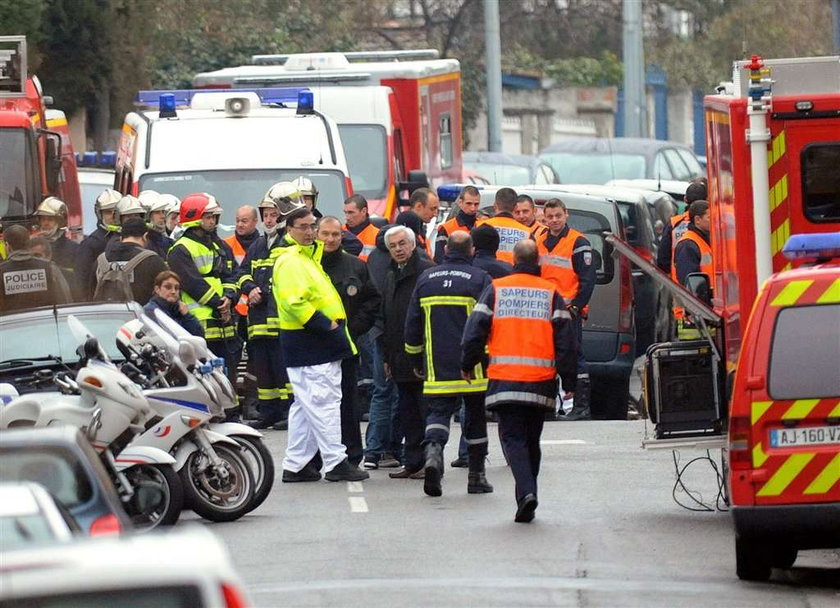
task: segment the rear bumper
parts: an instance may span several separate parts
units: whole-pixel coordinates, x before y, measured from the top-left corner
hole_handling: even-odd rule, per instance
[[[790,544],[799,549],[816,548],[840,548],[840,502],[793,505],[736,507],[731,508],[736,534],[743,538],[758,538]]]
[[[584,330],[583,334],[584,352],[591,377],[620,379],[630,377],[634,362],[635,340],[633,334],[623,333],[591,332]],[[611,342],[609,351],[605,353],[603,347],[606,336]],[[596,355],[590,358],[590,351],[596,350],[588,347],[596,345],[601,346],[592,354]]]

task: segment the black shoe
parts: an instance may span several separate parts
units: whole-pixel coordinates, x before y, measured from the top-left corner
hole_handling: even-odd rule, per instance
[[[591,420],[591,414],[589,408],[584,409],[573,409],[569,414],[565,415],[558,416],[556,419],[559,421],[576,421]]]
[[[533,494],[527,494],[519,501],[514,521],[518,523],[529,523],[535,518],[535,511],[538,505],[537,497]]]
[[[375,456],[365,456],[363,464],[364,469],[369,470],[375,470],[379,468],[379,459]]]
[[[285,431],[283,430],[288,430],[288,419],[283,419],[274,423],[271,428],[274,430]]]
[[[370,478],[369,473],[351,465],[348,459],[344,459],[330,471],[325,474],[325,479],[329,481],[361,481]]]
[[[459,457],[452,461],[451,460],[450,466],[454,468],[464,468],[468,467],[468,460],[459,456]]]
[[[298,472],[294,472],[283,469],[282,482],[286,483],[305,482],[311,482],[318,481],[322,478],[320,472],[307,465]]]
[[[258,420],[253,420],[247,423],[247,425],[254,429],[259,430],[266,430],[270,428],[273,428],[276,423],[275,421],[268,419],[256,419]]]

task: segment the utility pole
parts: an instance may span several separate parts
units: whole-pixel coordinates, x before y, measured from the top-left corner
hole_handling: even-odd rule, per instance
[[[840,0],[831,0],[833,32],[833,45],[835,54],[840,55]]]
[[[484,15],[486,54],[487,110],[488,136],[488,151],[502,152],[502,97],[500,27],[499,20],[499,0],[484,0]]]
[[[624,114],[625,136],[630,137],[647,137],[647,121],[642,21],[642,0],[623,0],[623,57],[624,77],[623,81],[624,97]]]

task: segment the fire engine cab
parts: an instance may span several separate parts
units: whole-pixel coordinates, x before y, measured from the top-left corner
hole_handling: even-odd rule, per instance
[[[430,182],[433,186],[462,181],[462,140],[460,66],[456,59],[440,59],[437,50],[273,55],[257,55],[252,58],[253,64],[197,74],[192,82],[196,88],[288,86],[307,86],[315,92],[317,108],[337,121],[346,153],[354,190],[367,198],[371,213],[391,218],[396,210],[397,199],[404,189],[412,189]]]
[[[39,203],[47,196],[57,196],[66,203],[68,210],[68,227],[74,236],[81,236],[82,218],[81,201],[74,154],[66,118],[62,111],[46,108],[52,99],[44,95],[38,77],[27,75],[26,37],[22,36],[0,36],[0,148],[3,158],[0,164],[0,220],[5,227],[18,223],[32,229],[35,225],[34,213]],[[4,244],[0,240],[0,257],[3,257]]]

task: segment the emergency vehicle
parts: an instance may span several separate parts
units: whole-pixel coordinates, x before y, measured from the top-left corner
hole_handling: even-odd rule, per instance
[[[440,59],[436,50],[344,53],[324,53],[253,56],[251,65],[228,68],[196,75],[192,84],[197,88],[269,86],[307,86],[316,93],[316,107],[336,120],[343,140],[355,192],[365,195],[372,213],[391,218],[396,210],[397,198],[406,187],[414,188],[428,180],[432,186],[462,181],[462,138],[460,65],[456,59]]]
[[[36,225],[34,213],[39,203],[47,196],[57,196],[68,205],[68,226],[73,236],[81,236],[82,220],[81,200],[77,176],[75,159],[66,118],[62,111],[46,108],[53,100],[44,94],[38,78],[27,74],[27,49],[25,36],[0,36],[0,148],[3,158],[0,168],[0,221],[4,227],[18,223],[32,228]],[[0,240],[0,258],[5,254]]]
[[[202,192],[212,193],[224,208],[223,220],[232,224],[236,208],[244,204],[257,205],[272,185],[281,181],[292,181],[302,175],[312,180],[319,192],[318,207],[326,215],[341,215],[345,198],[353,193],[340,135],[334,121],[313,108],[313,91],[296,88],[267,88],[263,89],[212,91],[180,90],[139,92],[134,103],[142,109],[126,114],[118,147],[115,169],[116,188],[121,192],[134,194],[149,189],[183,198],[187,193]]]

